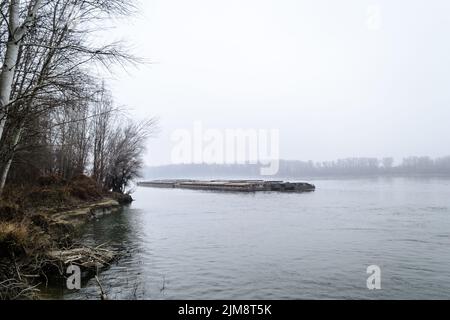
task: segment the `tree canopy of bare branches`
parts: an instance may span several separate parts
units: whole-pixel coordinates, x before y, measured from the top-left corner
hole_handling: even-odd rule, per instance
[[[0,9],[0,195],[7,181],[27,179],[46,174],[57,174],[67,178],[76,174],[89,173],[106,188],[123,192],[130,179],[137,175],[145,145],[145,141],[155,124],[154,120],[136,123],[121,119],[118,110],[114,108],[112,98],[103,81],[91,71],[96,65],[109,69],[115,64],[135,63],[139,60],[127,53],[120,43],[99,44],[97,34],[102,24],[113,17],[130,15],[136,10],[133,1],[115,0],[1,0]]]

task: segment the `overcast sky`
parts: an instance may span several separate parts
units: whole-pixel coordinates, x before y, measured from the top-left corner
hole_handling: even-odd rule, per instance
[[[140,13],[128,21],[118,21],[119,26],[110,37],[126,40],[137,54],[153,64],[128,69],[128,73],[117,72],[111,84],[116,102],[131,107],[133,116],[137,118],[156,116],[160,118],[161,131],[158,137],[150,141],[146,164],[156,165],[169,163],[173,144],[169,138],[175,129],[192,129],[194,121],[201,120],[206,128],[230,128],[280,129],[282,159],[323,160],[355,156],[393,156],[397,158],[412,155],[442,156],[450,154],[450,2],[446,0],[225,0],[142,0]]]

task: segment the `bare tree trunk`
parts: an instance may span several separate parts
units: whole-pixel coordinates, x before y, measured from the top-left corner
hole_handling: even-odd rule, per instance
[[[59,172],[63,177],[70,178],[76,171],[81,173],[91,169],[91,149],[94,136],[94,172],[101,182],[105,180],[109,159],[105,152],[110,131],[109,117],[102,117],[98,127],[99,133],[93,136],[89,135],[92,97],[98,91],[96,80],[83,66],[100,61],[107,68],[115,62],[136,61],[133,57],[122,51],[120,44],[93,46],[81,35],[96,30],[94,21],[101,21],[111,15],[125,16],[132,12],[134,7],[131,1],[118,0],[96,1],[75,0],[71,1],[51,0],[1,0],[2,13],[0,23],[0,140],[2,144],[0,150],[0,195],[7,180],[13,182],[13,177],[19,181],[28,174],[32,180],[40,172]],[[44,128],[40,122],[47,124]]]
[[[7,107],[10,101],[13,81],[16,67],[19,55],[19,50],[24,36],[35,18],[37,12],[43,0],[36,0],[34,3],[30,2],[29,10],[25,20],[21,25],[19,21],[21,0],[11,0],[9,7],[9,20],[8,24],[9,32],[9,37],[6,49],[4,62],[0,76],[0,139],[2,135],[6,119]]]
[[[0,196],[2,195],[7,179],[10,168],[13,161],[14,155],[14,150],[13,151],[3,167],[0,176]],[[15,149],[16,149],[21,137],[23,129],[22,130],[22,127],[15,131],[12,143],[13,143],[13,149]]]
[[[36,0],[30,3],[29,9],[26,17],[21,25],[19,21],[20,17],[20,12],[21,0],[11,0],[9,6],[9,18],[8,25],[9,35],[5,53],[4,63],[1,70],[0,77],[0,140],[2,139],[6,122],[8,117],[8,110],[11,99],[12,88],[17,64],[19,59],[20,46],[27,31],[34,20],[38,9],[43,1],[41,0]],[[12,161],[12,155],[9,160],[3,165],[3,171],[0,177],[0,196],[1,196]],[[20,129],[13,138],[15,142],[15,146],[19,141],[22,129]]]
[[[0,139],[2,137],[7,116],[7,106],[10,101],[11,94],[15,71],[16,66],[19,54],[19,47],[20,42],[18,38],[16,38],[16,31],[18,28],[19,21],[20,0],[11,0],[9,7],[9,21],[8,25],[9,29],[9,37],[6,49],[4,62],[0,76]]]

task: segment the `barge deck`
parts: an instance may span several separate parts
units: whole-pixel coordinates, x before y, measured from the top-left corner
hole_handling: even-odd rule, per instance
[[[214,180],[210,181],[192,180],[154,180],[156,181],[140,182],[139,181],[138,186],[145,187],[159,188],[188,189],[195,190],[218,191],[249,192],[312,192],[316,189],[314,185],[308,183],[302,182],[267,181],[259,180]]]

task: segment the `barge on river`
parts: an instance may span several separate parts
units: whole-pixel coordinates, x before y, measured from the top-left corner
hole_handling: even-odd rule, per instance
[[[140,182],[137,185],[143,187],[162,188],[185,189],[197,190],[216,191],[250,192],[311,192],[315,191],[315,186],[311,184],[303,182],[266,181],[260,180],[214,180],[210,181],[192,180],[154,180],[156,181]]]

